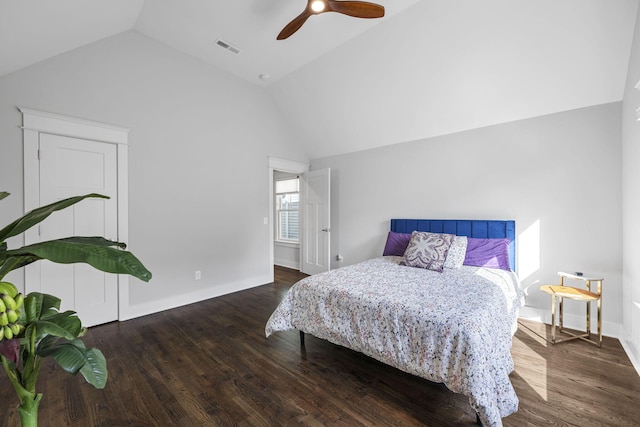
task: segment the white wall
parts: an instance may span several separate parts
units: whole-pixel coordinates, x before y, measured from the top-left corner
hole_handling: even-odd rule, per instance
[[[623,104],[622,127],[623,144],[622,148],[623,158],[622,166],[623,178],[623,208],[622,213],[623,231],[623,282],[624,337],[623,344],[639,373],[640,370],[640,249],[637,243],[640,239],[640,169],[638,165],[640,161],[640,125],[636,111],[640,106],[640,89],[636,89],[635,85],[640,85],[640,10],[636,22],[636,27]]]
[[[130,291],[131,315],[144,314],[270,281],[269,248],[269,226],[262,222],[269,212],[268,155],[306,162],[307,156],[294,141],[268,95],[261,89],[134,32],[126,32],[53,58],[0,78],[0,183],[14,195],[2,202],[0,221],[7,222],[22,214],[22,151],[21,118],[17,105],[131,128],[129,174],[130,238],[129,247],[155,275],[148,285],[133,279]],[[194,281],[194,270],[202,271],[202,280]]]
[[[555,114],[438,137],[339,156],[311,160],[311,169],[330,167],[332,171],[332,260],[338,254],[343,254],[346,265],[382,254],[390,218],[504,219],[516,219],[518,238],[518,271],[525,286],[531,286],[527,305],[549,311],[549,296],[538,291],[539,284],[558,283],[557,271],[563,270],[591,272],[605,276],[603,309],[606,334],[617,335],[622,322],[621,237],[621,135],[620,124],[621,106],[619,102]],[[570,324],[574,313],[582,326],[584,305],[567,303]]]
[[[299,244],[295,244],[279,242],[274,242],[274,264],[280,266],[289,268],[297,270],[300,270],[300,249]]]

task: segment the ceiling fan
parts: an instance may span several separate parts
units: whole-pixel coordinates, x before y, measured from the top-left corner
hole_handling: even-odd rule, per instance
[[[303,12],[286,25],[278,35],[276,40],[282,40],[287,38],[299,30],[310,16],[328,12],[335,12],[358,18],[379,18],[384,16],[385,10],[383,6],[365,1],[350,1],[328,0],[308,0],[307,6]]]

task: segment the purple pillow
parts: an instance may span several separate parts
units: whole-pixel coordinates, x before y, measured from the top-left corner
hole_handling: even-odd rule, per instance
[[[389,231],[386,243],[383,254],[383,256],[403,256],[411,238],[411,234],[403,233],[398,233],[391,231]]]
[[[465,258],[463,265],[502,269],[510,272],[509,253],[509,239],[501,238],[468,238],[467,248]]]

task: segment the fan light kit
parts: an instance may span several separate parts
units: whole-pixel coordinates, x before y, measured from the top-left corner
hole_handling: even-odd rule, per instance
[[[378,4],[362,1],[316,0],[308,0],[307,6],[303,12],[284,27],[277,37],[277,40],[283,40],[289,37],[299,30],[310,16],[328,12],[335,12],[358,18],[379,18],[384,16],[385,12],[384,7]]]
[[[311,4],[311,9],[315,12],[321,12],[325,9],[325,5],[323,1],[321,0],[313,0]]]

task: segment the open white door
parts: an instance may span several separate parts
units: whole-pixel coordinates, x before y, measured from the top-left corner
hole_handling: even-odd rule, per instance
[[[330,168],[304,173],[301,184],[300,193],[302,220],[301,259],[301,272],[311,275],[330,270]]]

